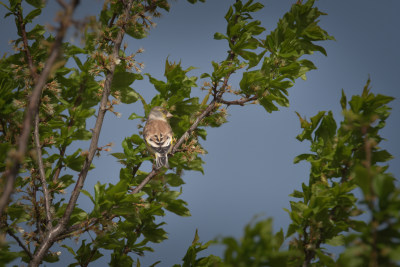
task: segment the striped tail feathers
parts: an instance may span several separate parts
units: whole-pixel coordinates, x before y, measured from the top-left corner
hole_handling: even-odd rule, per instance
[[[156,169],[158,169],[164,166],[167,168],[169,168],[168,159],[168,155],[166,154],[155,153],[156,157]]]
[[[154,136],[154,138],[149,138],[146,143],[150,146],[152,150],[156,157],[156,169],[158,169],[164,166],[168,168],[169,168],[168,161],[168,154],[171,148],[171,143],[172,139],[170,138],[158,138],[158,136]]]

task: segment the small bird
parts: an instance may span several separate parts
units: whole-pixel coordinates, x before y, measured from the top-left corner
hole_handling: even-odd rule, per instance
[[[171,128],[167,120],[172,117],[172,114],[168,112],[164,107],[155,106],[150,112],[145,126],[143,132],[144,139],[148,149],[151,153],[155,154],[156,158],[156,170],[164,166],[169,168],[168,161],[168,154],[172,148],[173,137],[173,133]]]

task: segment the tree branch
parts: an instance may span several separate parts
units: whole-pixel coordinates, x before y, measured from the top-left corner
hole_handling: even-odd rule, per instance
[[[60,235],[56,238],[55,237],[55,242],[61,240],[62,240],[71,236],[75,234],[74,233],[78,231],[82,233],[89,231],[94,225],[98,224],[101,219],[105,219],[108,221],[110,221],[116,217],[118,216],[114,214],[108,217],[105,217],[107,213],[108,212],[103,212],[100,216],[95,218],[91,218],[82,223],[76,224],[68,228]]]
[[[177,153],[176,152],[183,143],[198,126],[201,121],[211,113],[214,109],[217,103],[218,102],[214,99],[200,115],[195,121],[192,125],[181,137],[174,146],[172,150],[171,149],[171,154]]]
[[[73,0],[68,9],[66,9],[58,30],[57,35],[50,51],[49,56],[45,63],[44,69],[36,81],[36,83],[32,91],[28,105],[25,111],[25,114],[22,126],[22,131],[19,137],[17,145],[17,151],[9,155],[11,162],[11,166],[5,172],[6,182],[3,193],[0,199],[0,216],[2,215],[5,208],[14,189],[15,180],[20,168],[20,164],[23,162],[27,149],[27,145],[31,130],[33,119],[38,109],[38,107],[42,90],[47,81],[53,66],[56,62],[61,50],[62,41],[71,22],[72,14],[79,1],[80,0]]]
[[[32,57],[29,50],[28,40],[25,27],[26,26],[24,22],[23,23],[22,10],[21,3],[19,3],[18,11],[16,15],[18,21],[18,25],[20,29],[24,48],[25,56],[26,61],[28,65],[28,68],[33,79],[35,80],[39,77],[36,71],[34,66]]]
[[[139,192],[158,172],[158,170],[154,169],[153,169],[139,185],[132,190],[131,194],[135,194]]]
[[[45,172],[43,163],[41,147],[40,143],[39,128],[39,113],[36,113],[34,125],[34,137],[37,155],[38,159],[38,163],[40,178],[42,186],[44,199],[45,203],[45,209],[47,224],[47,228],[50,229],[52,224],[52,216],[50,210],[51,202],[50,195],[48,190]]]
[[[71,196],[65,212],[60,224],[65,226],[68,222],[74,208],[79,195],[82,188],[91,164],[98,148],[98,142],[102,126],[107,108],[108,98],[110,94],[111,90],[111,84],[114,76],[114,72],[117,64],[113,62],[110,67],[106,76],[105,83],[95,126],[93,129],[93,133],[91,142],[88,154],[78,178],[77,182]],[[114,58],[118,58],[119,52],[124,35],[124,31],[125,30],[121,29],[118,34],[115,40],[112,56]],[[133,0],[128,5],[124,11],[124,16],[126,21],[128,21],[130,17],[130,11]]]
[[[7,229],[7,233],[12,237],[15,239],[19,246],[23,249],[30,259],[34,258],[33,257],[33,256],[26,246],[22,243],[20,239],[9,229]]]
[[[36,202],[36,198],[37,188],[35,183],[33,183],[32,188],[32,192],[31,201],[34,208],[34,212],[36,221],[36,226],[38,233],[41,239],[43,236],[43,234],[41,226],[40,213],[37,201]]]
[[[244,97],[237,100],[229,101],[227,101],[223,99],[219,99],[218,102],[224,104],[229,105],[238,105],[243,106],[245,103],[257,100],[258,98],[257,96],[254,96],[250,97]]]
[[[107,108],[108,97],[109,97],[111,90],[111,85],[113,78],[116,64],[113,60],[106,76],[102,97],[91,141],[89,151],[72,193],[64,214],[55,227],[48,231],[42,243],[37,249],[33,259],[28,266],[38,266],[49,249],[53,244],[58,236],[64,232],[75,206],[86,178],[91,164],[96,153],[101,129]],[[124,22],[115,40],[112,55],[113,58],[118,58],[121,45],[125,32],[124,26],[131,19],[130,11],[134,0],[131,0],[125,7],[122,17],[124,18]],[[74,0],[74,3],[78,1]]]

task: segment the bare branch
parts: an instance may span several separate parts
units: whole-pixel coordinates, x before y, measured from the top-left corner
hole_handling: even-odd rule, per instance
[[[43,163],[41,147],[40,143],[39,128],[39,113],[36,113],[34,125],[34,137],[36,149],[38,160],[39,171],[41,183],[42,185],[43,193],[45,204],[45,209],[47,224],[49,230],[52,224],[52,216],[50,210],[50,205],[51,201],[50,196],[47,185],[46,177]]]
[[[223,104],[230,105],[238,105],[242,106],[246,103],[257,100],[258,98],[257,96],[254,96],[250,97],[244,97],[237,100],[229,101],[223,100],[225,99],[219,99],[218,102]]]
[[[30,97],[29,103],[25,111],[25,114],[22,126],[22,131],[17,144],[17,151],[9,155],[11,162],[11,166],[5,171],[4,175],[6,178],[6,182],[3,193],[0,199],[0,216],[2,215],[5,208],[14,189],[15,180],[20,168],[20,164],[23,162],[27,149],[27,145],[32,125],[33,119],[38,109],[38,107],[42,90],[47,81],[53,66],[56,62],[61,50],[62,41],[71,22],[72,14],[79,1],[80,0],[72,0],[72,2],[69,9],[65,10],[65,14],[61,22],[54,42],[51,48],[48,59],[46,60],[44,68],[37,80]]]

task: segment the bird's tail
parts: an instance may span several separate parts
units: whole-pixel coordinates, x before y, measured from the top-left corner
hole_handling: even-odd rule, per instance
[[[169,168],[168,161],[168,155],[166,154],[162,154],[156,153],[156,169],[158,169],[162,167],[163,166],[167,167],[168,168]]]

